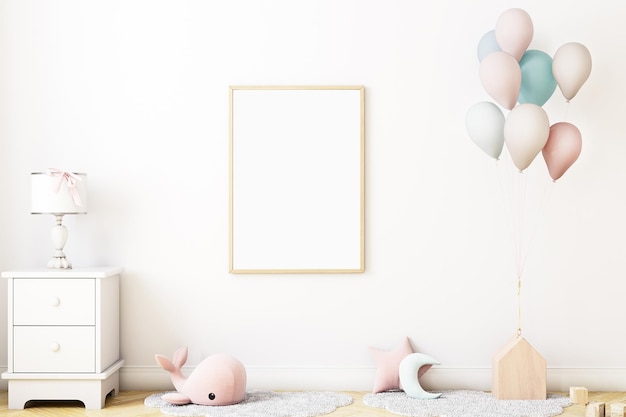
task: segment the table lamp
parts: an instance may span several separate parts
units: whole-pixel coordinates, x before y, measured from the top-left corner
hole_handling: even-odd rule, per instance
[[[47,264],[47,268],[66,269],[72,268],[63,251],[67,238],[67,229],[62,223],[63,216],[67,214],[87,214],[86,174],[51,169],[46,172],[31,172],[31,214],[53,214],[56,218],[56,225],[52,228],[51,237],[55,251],[53,257]]]

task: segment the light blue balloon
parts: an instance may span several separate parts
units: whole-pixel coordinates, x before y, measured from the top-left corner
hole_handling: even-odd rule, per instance
[[[480,62],[488,55],[494,52],[501,51],[501,49],[496,40],[495,30],[491,30],[483,35],[479,42],[477,50],[478,58]]]
[[[520,65],[522,77],[520,92],[518,98],[519,104],[531,103],[542,106],[546,103],[555,91],[557,84],[552,72],[552,58],[545,52],[538,50],[527,50],[522,57],[520,61]]]

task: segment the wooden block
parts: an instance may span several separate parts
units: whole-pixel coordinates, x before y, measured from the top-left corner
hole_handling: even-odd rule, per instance
[[[570,387],[570,399],[573,404],[581,404],[586,405],[588,402],[588,392],[587,388],[583,387]]]
[[[521,335],[512,339],[500,350],[494,355],[492,365],[492,394],[496,399],[519,400],[547,400],[547,369],[545,360]]]
[[[625,417],[626,415],[625,410],[626,412],[626,404],[624,403],[614,403],[610,405],[610,417]]]
[[[605,417],[605,403],[597,402],[592,402],[587,405],[586,410],[585,417]]]

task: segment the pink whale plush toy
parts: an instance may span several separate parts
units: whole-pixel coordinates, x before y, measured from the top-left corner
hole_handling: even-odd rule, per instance
[[[160,398],[174,405],[194,404],[219,406],[236,404],[244,400],[246,387],[246,369],[238,359],[226,354],[214,354],[207,357],[196,367],[187,379],[180,371],[187,359],[188,347],[181,347],[174,354],[172,361],[162,355],[156,354],[155,357],[158,364],[165,370],[169,372],[173,384],[177,392],[165,394]]]

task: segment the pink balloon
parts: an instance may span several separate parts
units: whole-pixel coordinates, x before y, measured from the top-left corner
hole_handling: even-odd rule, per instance
[[[518,8],[513,8],[505,11],[501,14],[496,23],[495,32],[496,40],[502,51],[506,52],[513,56],[519,62],[528,47],[533,37],[534,33],[532,20],[527,12]]]
[[[542,150],[542,154],[548,168],[549,174],[554,181],[558,180],[577,159],[581,153],[582,145],[582,137],[578,128],[572,124],[565,122],[559,122],[551,126],[548,140]]]
[[[479,73],[480,80],[485,90],[491,97],[508,110],[511,110],[515,105],[517,101],[521,85],[522,76],[520,67],[517,61],[512,56],[505,52],[498,51],[490,54],[483,59],[480,64]]]

